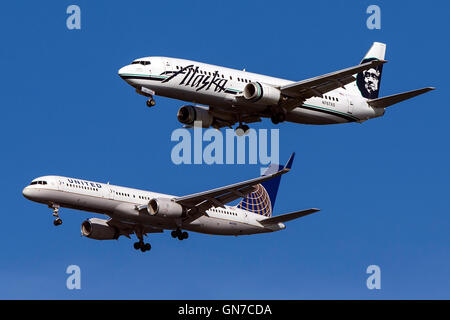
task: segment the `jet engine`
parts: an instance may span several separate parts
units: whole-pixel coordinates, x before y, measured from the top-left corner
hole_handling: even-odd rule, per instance
[[[214,121],[214,117],[210,115],[208,108],[204,107],[195,106],[189,105],[184,105],[178,110],[177,117],[180,122],[187,125],[194,125],[194,122],[201,121],[203,128],[209,128]]]
[[[147,209],[150,215],[157,216],[172,218],[177,218],[181,217],[185,215],[185,210],[182,206],[175,202],[167,198],[155,198],[150,200],[148,204]]]
[[[86,220],[81,224],[81,231],[82,235],[91,239],[100,240],[107,240],[118,239],[120,233],[118,229],[107,224],[107,220],[95,218],[90,219]]]
[[[274,87],[262,84],[258,82],[250,82],[244,87],[243,94],[244,98],[249,101],[254,103],[268,105],[277,105],[281,98],[281,91]]]

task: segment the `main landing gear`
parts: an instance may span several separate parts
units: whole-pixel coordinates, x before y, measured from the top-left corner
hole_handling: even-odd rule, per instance
[[[139,241],[134,243],[134,249],[139,250],[140,248],[141,252],[151,251],[151,247],[150,243],[144,243],[143,238],[143,233],[140,231],[135,231],[137,238],[138,236]]]
[[[148,107],[152,107],[155,106],[156,103],[153,97],[151,95],[147,101],[146,100],[146,104]]]
[[[139,250],[139,249],[143,252],[151,250],[151,247],[150,243],[145,243],[141,240],[142,241],[136,242],[134,244],[134,249]]]
[[[173,231],[172,230],[171,235],[174,238],[178,238],[181,242],[181,240],[188,239],[189,235],[186,231],[183,232],[179,229],[177,229]]]
[[[53,209],[53,214],[52,214],[55,219],[53,222],[54,226],[58,226],[62,224],[62,220],[59,216],[59,205],[53,204],[48,206]]]
[[[250,126],[241,123],[235,130],[237,136],[242,136],[247,134],[250,128],[248,127]]]
[[[274,124],[277,124],[285,121],[286,117],[285,113],[281,112],[276,113],[272,114],[271,119]]]

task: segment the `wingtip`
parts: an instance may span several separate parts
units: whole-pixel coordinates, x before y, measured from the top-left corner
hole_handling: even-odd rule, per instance
[[[292,166],[295,155],[295,152],[293,152],[290,157],[285,166],[284,169],[286,169],[290,170]]]

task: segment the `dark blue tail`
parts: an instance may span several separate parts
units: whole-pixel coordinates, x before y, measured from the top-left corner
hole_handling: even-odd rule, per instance
[[[238,208],[242,209],[269,217],[271,217],[273,210],[281,179],[281,174],[279,176],[261,183],[256,186],[257,190],[249,194],[238,204]],[[283,169],[291,169],[295,153],[293,153],[285,166],[277,164],[271,164],[267,169],[262,176],[266,176],[277,172]]]

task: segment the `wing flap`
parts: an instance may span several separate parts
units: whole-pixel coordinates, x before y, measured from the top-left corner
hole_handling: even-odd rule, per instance
[[[435,88],[431,87],[421,88],[423,89],[414,90],[398,94],[388,96],[380,98],[369,100],[367,102],[369,105],[375,108],[385,108],[403,101],[414,97],[435,89]]]
[[[313,208],[291,213],[280,215],[262,220],[258,222],[264,225],[276,224],[281,222],[285,222],[299,218],[303,217],[310,214],[320,211],[320,209]]]

